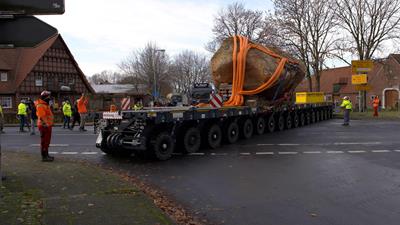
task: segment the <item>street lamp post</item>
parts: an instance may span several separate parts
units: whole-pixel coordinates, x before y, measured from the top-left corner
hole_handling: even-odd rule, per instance
[[[155,66],[155,60],[157,53],[157,52],[161,52],[164,53],[165,51],[165,49],[154,49],[155,53],[153,57],[153,104],[155,103],[157,91],[157,82]]]

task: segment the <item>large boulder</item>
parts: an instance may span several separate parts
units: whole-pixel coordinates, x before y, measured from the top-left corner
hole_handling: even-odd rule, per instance
[[[268,89],[255,96],[245,96],[245,100],[254,99],[258,100],[258,104],[268,102],[267,104],[271,104],[275,101],[279,100],[292,93],[298,84],[303,80],[305,75],[304,68],[301,63],[293,63],[298,61],[292,57],[280,50],[275,48],[267,47],[272,51],[291,60],[291,62],[286,63],[279,80]],[[270,79],[277,67],[279,60],[257,49],[251,48],[248,53],[246,63],[244,90],[251,90],[255,89]],[[233,52],[233,38],[229,38],[222,42],[221,46],[212,58],[211,62],[212,76],[214,83],[217,88],[222,84],[232,84],[233,76],[233,62],[232,58]]]

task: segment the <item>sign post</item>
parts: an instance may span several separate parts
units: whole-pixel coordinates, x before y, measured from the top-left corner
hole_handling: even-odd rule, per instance
[[[368,85],[368,77],[367,73],[371,71],[372,70],[374,65],[372,60],[353,60],[352,63],[352,84],[355,85],[355,89],[359,91],[359,95],[358,99],[359,103],[359,111],[362,112],[366,109],[366,91],[370,90],[371,88],[372,87]]]

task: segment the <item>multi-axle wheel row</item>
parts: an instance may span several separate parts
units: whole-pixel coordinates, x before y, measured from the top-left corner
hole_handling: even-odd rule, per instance
[[[223,120],[210,120],[195,122],[184,124],[175,132],[171,132],[170,128],[153,128],[158,131],[152,133],[151,137],[147,145],[147,152],[152,154],[156,158],[160,160],[165,160],[170,158],[174,152],[191,153],[195,153],[202,147],[214,149],[219,147],[223,144],[232,144],[236,142],[241,138],[248,139],[255,135],[260,135],[269,132],[281,131],[307,125],[332,118],[332,111],[328,108],[323,107],[313,109],[279,113],[265,114],[261,114],[255,117],[248,116],[248,117],[239,116]]]

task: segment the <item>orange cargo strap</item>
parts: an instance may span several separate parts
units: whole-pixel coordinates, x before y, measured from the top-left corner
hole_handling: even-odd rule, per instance
[[[289,61],[298,64],[295,62],[279,55],[267,48],[257,44],[249,43],[249,41],[246,37],[240,36],[234,36],[233,39],[234,43],[233,48],[233,53],[232,57],[233,61],[233,71],[232,90],[232,94],[227,102],[224,103],[224,106],[242,106],[244,103],[244,99],[243,95],[254,95],[264,91],[274,85],[281,75],[285,65]],[[253,90],[243,90],[244,82],[245,78],[246,62],[248,51],[252,48],[257,49],[271,56],[280,60],[275,71],[270,78],[263,84],[257,88]],[[239,48],[237,41],[239,38]]]

